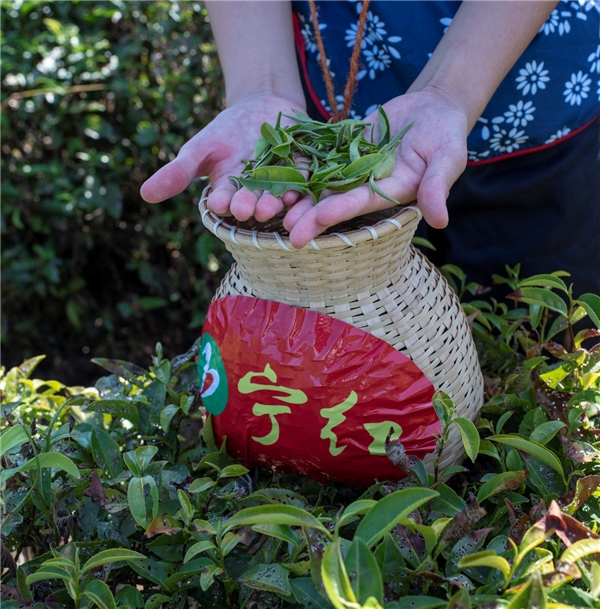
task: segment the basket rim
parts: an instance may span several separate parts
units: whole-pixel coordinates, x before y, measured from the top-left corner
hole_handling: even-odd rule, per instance
[[[367,241],[374,241],[395,231],[399,231],[412,221],[420,221],[422,213],[418,207],[411,205],[400,207],[398,211],[388,218],[382,219],[371,225],[345,232],[336,232],[317,236],[301,249],[294,248],[288,237],[282,235],[276,231],[263,231],[243,229],[227,223],[225,218],[217,215],[208,208],[206,202],[212,185],[207,185],[203,191],[198,206],[204,226],[224,242],[234,244],[238,246],[250,246],[258,250],[297,251],[332,249],[352,247]]]

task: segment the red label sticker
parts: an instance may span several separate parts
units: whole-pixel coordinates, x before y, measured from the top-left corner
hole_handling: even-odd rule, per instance
[[[398,480],[405,475],[386,458],[384,442],[391,429],[393,439],[400,438],[408,454],[421,458],[436,449],[435,434],[440,434],[441,426],[432,404],[433,385],[413,362],[384,341],[346,323],[326,315],[276,302],[243,296],[226,296],[211,304],[203,329],[203,345],[211,344],[210,359],[198,364],[205,391],[214,381],[207,371],[215,369],[214,360],[225,366],[221,376],[226,377],[227,393],[214,405],[204,401],[205,408],[213,413],[213,427],[219,444],[226,435],[226,451],[249,467],[256,466],[297,472],[323,481],[329,479],[355,486],[370,485],[376,480]]]

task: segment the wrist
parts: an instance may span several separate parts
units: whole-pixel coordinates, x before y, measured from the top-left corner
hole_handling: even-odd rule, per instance
[[[463,90],[460,86],[456,86],[456,81],[447,73],[447,78],[435,77],[421,80],[417,79],[406,93],[415,93],[420,92],[433,97],[445,103],[464,115],[467,123],[467,134],[469,133],[481,115],[489,99],[487,95],[476,92],[471,88],[468,90]]]
[[[306,100],[301,86],[295,87],[292,82],[287,85],[280,79],[269,79],[263,75],[262,80],[254,80],[251,84],[239,83],[230,87],[226,85],[226,106],[231,107],[240,103],[253,101],[260,98],[276,98],[288,101],[304,109],[306,108]]]

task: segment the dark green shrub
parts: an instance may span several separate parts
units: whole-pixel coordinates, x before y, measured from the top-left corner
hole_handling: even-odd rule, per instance
[[[160,344],[148,367],[117,360],[97,360],[111,374],[98,380],[95,388],[69,388],[57,382],[32,379],[37,357],[9,371],[0,370],[0,409],[2,608],[21,607],[164,609],[318,609],[456,609],[600,607],[600,441],[600,349],[582,346],[597,333],[588,329],[575,336],[572,351],[548,341],[555,330],[587,315],[600,328],[600,297],[588,293],[575,302],[559,274],[520,279],[512,275],[517,307],[473,301],[468,306],[487,379],[487,398],[477,425],[454,414],[450,398],[438,392],[433,401],[443,425],[442,443],[451,425],[459,426],[467,456],[463,462],[428,473],[421,461],[407,459],[400,440],[386,442],[387,456],[408,475],[398,483],[380,481],[367,489],[351,489],[338,484],[323,485],[301,476],[243,467],[213,442],[210,422],[198,401],[197,342],[188,352],[171,360],[164,358]],[[453,268],[452,275],[461,281],[460,270]]]
[[[2,2],[2,227],[3,357],[11,365],[42,351],[55,362],[55,371],[67,382],[83,381],[78,365],[89,366],[87,352],[97,356],[118,354],[136,359],[160,338],[168,352],[178,353],[193,341],[217,282],[224,250],[202,230],[196,206],[202,185],[156,207],[142,202],[138,190],[145,179],[175,155],[181,145],[215,116],[221,106],[221,77],[205,9],[200,2]]]

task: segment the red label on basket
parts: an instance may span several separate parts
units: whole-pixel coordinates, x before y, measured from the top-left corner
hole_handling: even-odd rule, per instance
[[[397,480],[404,476],[385,456],[384,442],[391,429],[393,438],[400,438],[408,454],[422,457],[436,449],[434,434],[441,432],[441,425],[432,405],[433,386],[416,364],[384,341],[346,323],[320,313],[266,300],[242,296],[227,296],[212,302],[204,325],[201,352],[198,360],[203,404],[213,415],[213,427],[219,444],[226,435],[226,451],[246,465],[294,471],[322,480],[332,479],[356,486],[372,484],[374,480]]]

